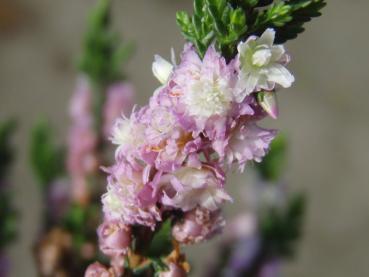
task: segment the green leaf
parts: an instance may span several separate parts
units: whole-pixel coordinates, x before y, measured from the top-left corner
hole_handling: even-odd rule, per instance
[[[194,0],[194,13],[191,17],[187,12],[181,12],[177,13],[177,22],[185,38],[195,45],[200,56],[203,57],[210,44],[214,42],[218,50],[229,60],[237,54],[236,47],[239,42],[246,39],[251,35],[259,35],[265,31],[269,27],[276,29],[276,42],[280,43],[295,37],[304,30],[303,25],[314,17],[320,16],[320,11],[325,5],[325,0],[282,0],[278,1],[268,0]]]
[[[168,218],[161,226],[159,230],[155,233],[147,250],[146,256],[154,260],[166,256],[173,250],[171,230],[172,231],[171,221]]]
[[[42,186],[45,188],[54,180],[64,174],[64,152],[62,148],[55,145],[55,142],[53,141],[51,128],[45,121],[41,121],[33,128],[31,136],[30,154],[31,164],[35,174],[38,178]]]
[[[258,164],[256,164],[256,168],[263,179],[267,181],[276,182],[280,179],[286,164],[287,141],[284,135],[279,135],[272,141],[269,153],[265,156],[262,162]]]

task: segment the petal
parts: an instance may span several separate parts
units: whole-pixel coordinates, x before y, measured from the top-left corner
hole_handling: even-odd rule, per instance
[[[265,44],[269,46],[272,46],[275,38],[275,30],[271,28],[267,28],[257,41],[259,45],[261,44]]]
[[[285,49],[283,45],[275,45],[271,47],[271,50],[272,56],[271,60],[275,62],[280,61],[283,56],[284,52],[285,54]]]
[[[173,65],[169,62],[158,55],[155,55],[155,59],[152,65],[152,70],[155,77],[163,84],[165,84],[169,78],[173,70]]]
[[[237,83],[237,88],[235,92],[235,98],[237,102],[237,103],[241,103],[247,95],[248,95],[254,91],[258,83],[259,79],[259,75],[254,73],[250,73],[245,76],[241,76],[238,82]]]
[[[295,79],[294,77],[283,65],[279,64],[273,64],[268,70],[268,81],[271,81],[276,83],[280,85],[285,88],[287,88],[291,86]]]

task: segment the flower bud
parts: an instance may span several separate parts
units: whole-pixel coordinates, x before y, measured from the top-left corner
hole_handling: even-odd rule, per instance
[[[178,265],[174,263],[170,263],[169,266],[169,270],[164,272],[161,272],[159,275],[159,277],[186,277],[187,275],[186,271],[181,267]]]
[[[169,62],[164,59],[160,56],[159,55],[155,55],[155,59],[152,65],[152,70],[155,77],[163,84],[165,84],[168,80],[173,70],[173,65]]]
[[[130,228],[117,221],[110,221],[102,223],[98,229],[99,243],[101,251],[106,255],[112,257],[125,255],[126,254],[131,243],[131,232]]]
[[[191,244],[201,242],[209,239],[221,231],[225,224],[223,217],[221,215],[219,210],[212,212],[206,209],[200,208],[195,209],[186,213],[183,220],[175,225],[172,232],[173,236],[178,242],[186,244]]]
[[[258,94],[257,98],[260,105],[266,113],[267,112],[273,119],[277,119],[279,112],[277,100],[276,93],[271,91],[265,91],[258,93]]]

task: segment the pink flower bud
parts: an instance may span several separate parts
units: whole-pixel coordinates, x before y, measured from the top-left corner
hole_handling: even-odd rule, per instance
[[[272,91],[265,91],[258,93],[258,101],[260,105],[266,113],[268,113],[273,119],[277,119],[279,112],[277,100],[276,93]]]
[[[126,254],[131,243],[131,229],[128,227],[117,221],[110,221],[102,223],[98,229],[99,242],[101,251],[106,255],[112,257],[125,255]]]
[[[197,208],[185,214],[183,221],[177,223],[173,228],[172,232],[173,236],[178,242],[186,244],[191,244],[201,242],[209,239],[221,231],[225,224],[223,217],[221,215],[219,210],[212,212],[206,209],[201,208]]]
[[[159,276],[160,277],[186,277],[187,275],[186,271],[182,268],[176,264],[174,263],[170,263],[169,268],[169,270],[165,272],[161,272]]]
[[[89,265],[85,273],[85,277],[114,277],[114,274],[111,269],[107,269],[106,267],[101,264],[97,262],[93,263],[94,264]]]

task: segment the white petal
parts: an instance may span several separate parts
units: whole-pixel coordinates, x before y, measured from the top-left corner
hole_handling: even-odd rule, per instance
[[[152,65],[152,70],[155,77],[163,84],[165,84],[168,80],[173,70],[173,65],[169,62],[158,55],[155,55],[155,59]]]
[[[275,45],[271,47],[272,59],[272,61],[280,61],[283,56],[283,55],[285,52],[284,46],[282,45]]]
[[[254,92],[259,80],[259,75],[254,73],[252,73],[248,75],[248,76],[245,80],[245,85],[246,95],[248,95],[253,92]]]
[[[287,88],[291,86],[295,79],[293,75],[282,65],[278,64],[274,64],[269,68],[268,73],[268,81],[271,81],[276,83],[280,85],[285,88]]]
[[[257,41],[259,45],[261,44],[265,44],[271,46],[273,45],[275,37],[275,30],[271,28],[267,28]]]
[[[259,78],[260,77],[256,74],[251,73],[245,76],[241,76],[237,83],[237,88],[235,92],[235,98],[238,103],[241,103],[247,95],[248,95],[254,91],[258,83]]]

